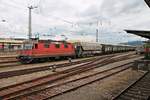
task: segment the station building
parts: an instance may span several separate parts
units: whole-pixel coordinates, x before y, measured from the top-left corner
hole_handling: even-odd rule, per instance
[[[22,49],[23,45],[23,42],[26,40],[24,39],[13,39],[7,38],[3,39],[5,38],[0,38],[0,51],[13,51]]]

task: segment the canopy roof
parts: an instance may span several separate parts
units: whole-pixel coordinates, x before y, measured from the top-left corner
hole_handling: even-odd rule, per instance
[[[129,33],[137,35],[145,38],[150,39],[150,31],[140,30],[124,30],[128,33]]]
[[[149,7],[150,7],[150,0],[144,0]]]
[[[124,30],[128,33],[129,33],[137,35],[145,38],[150,39],[150,31],[140,30]],[[150,6],[150,0],[144,0],[148,6],[149,8]]]

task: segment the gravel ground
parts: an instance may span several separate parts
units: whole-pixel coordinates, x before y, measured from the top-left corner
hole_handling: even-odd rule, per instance
[[[17,66],[5,67],[0,67],[0,72],[10,71],[17,70],[25,69],[34,68],[45,66],[50,65],[48,66],[55,64],[57,65],[58,64],[68,63],[68,60],[65,60],[63,61],[49,62],[40,63],[34,64],[26,64],[25,66],[25,64]],[[76,59],[72,59],[73,62],[84,60],[89,59],[95,58],[96,57],[91,57],[89,58],[84,58]],[[8,64],[4,64],[2,65],[6,65]],[[18,61],[18,63],[19,63],[19,62]]]
[[[40,77],[45,76],[49,74],[51,74],[55,73],[50,70],[46,71],[36,72],[35,73],[23,75],[17,76],[6,78],[0,79],[0,88],[4,87],[18,83],[34,79]],[[140,57],[136,58],[123,61],[113,63],[96,69],[94,69],[88,72],[96,71],[94,72],[105,70],[103,69],[108,69],[108,68],[116,66],[127,63],[128,62],[134,61],[134,60],[142,58]],[[72,67],[78,66],[79,65],[74,65],[72,66],[60,68],[57,68],[57,72],[67,69],[71,68]],[[82,64],[78,64],[81,65],[82,65]],[[82,63],[84,64],[86,63]]]
[[[99,81],[98,81],[94,83],[83,87],[71,92],[66,93],[62,95],[55,97],[51,99],[48,100],[111,100],[112,96],[113,97],[119,93],[119,91],[123,90],[124,88],[128,86],[128,84],[132,83],[134,81],[142,75],[145,73],[141,72],[138,72],[131,69],[127,70],[123,72],[117,74],[106,79]]]
[[[23,75],[17,76],[6,78],[0,79],[0,88],[15,84],[26,81],[30,80],[44,76],[55,73],[51,71],[53,70],[49,69],[51,70],[37,72],[30,74]],[[86,64],[84,63],[80,64],[67,67],[59,68],[56,69],[57,72],[71,68],[76,66]]]
[[[13,66],[13,63],[11,67],[10,65],[12,63],[5,63],[0,65],[0,72],[10,71],[17,70],[26,69],[30,68],[34,68],[48,65],[58,64],[67,63],[68,61],[69,60],[65,60],[63,61],[49,62],[41,63],[33,64],[29,64],[25,65],[25,64],[17,66]],[[84,58],[76,59],[72,59],[72,61],[77,61],[89,59],[94,58],[96,57],[90,57],[88,58]],[[133,54],[135,52],[128,52],[130,53],[125,53],[114,57],[117,57],[129,54]],[[19,61],[18,64],[20,64]],[[9,65],[8,67],[6,66]],[[4,66],[6,67],[3,67]]]

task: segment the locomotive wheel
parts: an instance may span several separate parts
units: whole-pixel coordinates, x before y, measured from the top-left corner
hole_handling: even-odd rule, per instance
[[[33,59],[27,59],[29,60],[24,60],[24,64],[25,63],[27,64],[32,63]]]
[[[26,64],[32,63],[34,59],[30,57],[25,57],[27,58],[22,58],[21,61],[21,63]]]

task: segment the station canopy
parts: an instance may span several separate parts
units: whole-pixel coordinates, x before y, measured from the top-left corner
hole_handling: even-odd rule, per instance
[[[150,0],[144,0],[149,7],[150,7]]]
[[[150,31],[140,30],[124,30],[128,33],[129,33],[140,36],[145,38],[150,39]],[[150,0],[144,0],[148,6],[149,8],[150,6]]]
[[[145,38],[150,39],[150,31],[140,30],[125,30],[126,32],[132,34],[140,36]]]

